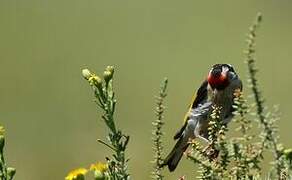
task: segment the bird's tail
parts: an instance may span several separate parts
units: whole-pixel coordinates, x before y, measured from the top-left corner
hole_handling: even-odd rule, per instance
[[[168,155],[160,166],[161,167],[167,165],[170,172],[174,171],[176,168],[178,164],[181,159],[183,154],[188,147],[189,143],[188,144],[188,139],[185,137],[180,137],[180,138],[177,142],[172,150]]]

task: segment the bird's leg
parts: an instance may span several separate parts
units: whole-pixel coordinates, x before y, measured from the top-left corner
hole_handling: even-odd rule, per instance
[[[202,139],[204,141],[208,144],[202,151],[205,155],[206,153],[206,156],[208,156],[210,160],[213,160],[217,158],[219,154],[219,150],[216,150],[212,143],[205,137],[201,136],[198,136],[198,138]]]
[[[188,143],[190,145],[194,145],[195,144],[195,140],[191,138],[189,138]],[[188,151],[188,147],[184,152],[184,156],[185,154],[186,156],[190,154],[191,154],[192,150],[193,149],[189,150]]]
[[[210,144],[210,141],[206,138],[202,136],[198,136],[198,138],[202,140],[206,143]]]

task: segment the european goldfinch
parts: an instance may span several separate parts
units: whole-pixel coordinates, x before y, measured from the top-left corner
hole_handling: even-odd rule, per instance
[[[177,141],[173,149],[165,159],[161,165],[161,167],[167,165],[170,171],[174,171],[178,164],[184,152],[185,152],[189,145],[190,140],[197,138],[203,139],[205,141],[209,143],[208,136],[209,116],[213,109],[214,105],[220,107],[220,119],[222,119],[224,124],[229,123],[233,116],[233,110],[234,96],[235,90],[242,90],[242,83],[235,71],[233,67],[229,64],[214,64],[211,69],[205,81],[201,85],[192,101],[188,111],[185,117],[185,122],[179,131],[175,134],[174,139]]]

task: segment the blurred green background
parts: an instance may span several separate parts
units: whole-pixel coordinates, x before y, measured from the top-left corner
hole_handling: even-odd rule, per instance
[[[261,71],[258,75],[268,104],[280,104],[282,114],[282,118],[279,122],[281,141],[291,148],[291,119],[292,114],[290,102],[292,53],[292,2],[288,0],[235,1],[231,0],[213,1],[139,0],[0,0],[0,123],[5,126],[7,139],[6,154],[9,164],[17,169],[16,180],[52,180],[63,179],[67,172],[78,167],[86,167],[91,163],[104,160],[105,155],[110,155],[106,148],[96,142],[96,138],[105,138],[106,131],[100,119],[101,112],[94,105],[91,89],[81,76],[81,69],[86,67],[101,74],[106,65],[116,66],[115,85],[118,101],[116,118],[119,126],[131,136],[128,155],[131,159],[129,169],[134,179],[149,179],[151,168],[150,162],[152,158],[151,139],[151,122],[154,118],[154,97],[164,76],[170,80],[167,104],[165,134],[165,154],[173,145],[172,136],[180,125],[191,96],[204,78],[212,64],[225,62],[233,64],[243,79],[246,77],[243,51],[245,47],[245,35],[258,10],[264,14],[264,21],[259,31],[257,42],[257,64]],[[165,170],[166,179],[177,179],[181,174],[193,179],[195,170],[191,162],[183,160],[176,172],[171,174]]]

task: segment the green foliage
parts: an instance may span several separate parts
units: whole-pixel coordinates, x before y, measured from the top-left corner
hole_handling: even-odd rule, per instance
[[[1,125],[0,127],[0,179],[3,180],[12,180],[16,172],[16,169],[11,167],[8,167],[5,161],[4,154],[5,138],[4,133],[4,129]]]
[[[114,118],[114,115],[116,103],[115,95],[113,89],[113,79],[114,69],[112,66],[108,66],[103,74],[103,80],[96,75],[90,72],[89,70],[85,69],[82,72],[83,76],[89,83],[93,90],[96,99],[95,100],[96,104],[102,109],[104,113],[102,117],[108,129],[109,129],[108,138],[109,143],[99,139],[98,142],[102,143],[111,150],[114,151],[113,158],[107,158],[108,164],[108,173],[112,180],[121,180],[121,179],[125,180],[129,179],[129,175],[127,171],[127,164],[128,160],[125,156],[125,152],[129,141],[129,136],[123,134],[121,130],[117,129]]]

